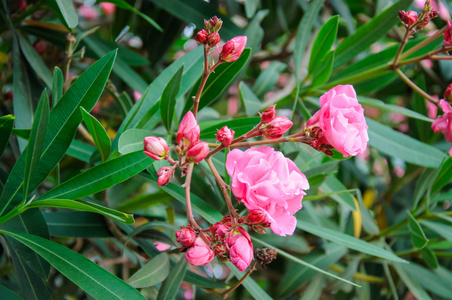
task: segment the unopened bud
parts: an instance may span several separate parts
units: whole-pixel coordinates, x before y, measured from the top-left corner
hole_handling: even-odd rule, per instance
[[[220,41],[220,35],[216,32],[215,32],[208,35],[207,42],[208,46],[213,47],[215,47]]]
[[[276,115],[275,108],[276,105],[270,105],[261,115],[261,117],[262,123],[266,123],[270,122],[274,119]]]
[[[245,36],[237,36],[230,40],[225,43],[219,56],[220,61],[227,62],[232,62],[238,59],[242,53],[246,45],[247,41],[247,37]]]
[[[195,40],[202,44],[206,44],[207,42],[208,33],[207,31],[203,29],[204,30],[199,31],[196,36]]]
[[[193,228],[189,226],[190,227],[181,227],[181,229],[176,232],[177,241],[184,247],[190,247],[194,242],[196,238],[196,234],[194,229]]]
[[[218,32],[221,28],[223,22],[218,18],[215,16],[210,19],[210,24],[212,32]]]
[[[452,83],[450,84],[449,84],[444,94],[444,98],[447,102],[452,103]]]
[[[170,181],[173,176],[173,169],[169,167],[162,167],[158,170],[157,174],[158,178],[158,185],[161,186],[167,185]]]
[[[402,11],[399,11],[399,17],[403,23],[409,26],[413,24],[417,21],[418,17],[417,13],[415,11],[411,11],[405,12],[404,10],[400,10]]]
[[[156,160],[160,160],[165,158],[168,155],[169,151],[168,145],[164,139],[160,137],[149,136],[144,139],[144,153],[152,158]]]
[[[269,139],[275,139],[279,138],[291,128],[293,124],[288,118],[284,117],[277,117],[268,123],[261,125],[260,130],[263,136]]]
[[[256,210],[251,210],[248,215],[247,218],[250,224],[257,224],[265,222],[266,218],[266,214],[262,210],[258,209]]]
[[[447,27],[445,32],[444,33],[444,45],[451,46],[452,46],[452,25],[450,21],[448,19],[447,23]]]
[[[207,155],[209,152],[209,147],[207,143],[202,141],[199,141],[188,149],[187,154],[187,160],[190,162],[194,163],[198,163],[204,159]]]
[[[214,253],[215,251],[215,256],[221,257],[222,256],[226,255],[228,253],[227,246],[223,244],[216,244],[213,248]]]
[[[231,143],[234,138],[235,131],[234,131],[230,129],[226,126],[225,125],[222,129],[218,130],[216,135],[216,139],[220,142],[226,147],[230,146]]]

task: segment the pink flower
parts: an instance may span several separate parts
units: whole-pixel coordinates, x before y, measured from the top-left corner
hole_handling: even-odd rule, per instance
[[[230,129],[226,126],[225,125],[222,129],[218,130],[216,135],[216,139],[226,147],[230,146],[231,143],[234,138],[235,131],[234,131]]]
[[[235,61],[239,58],[243,51],[246,45],[247,40],[247,36],[237,36],[226,42],[223,46],[222,50],[220,54],[219,59],[224,62],[231,62]]]
[[[137,91],[133,91],[133,97],[135,101],[137,101],[141,99],[142,95],[142,94]]]
[[[443,134],[447,142],[452,142],[452,110],[451,105],[447,102],[441,99],[440,101],[440,105],[444,113],[445,114],[435,120],[433,124],[432,123],[432,128],[435,133],[441,131]],[[452,156],[452,147],[449,151],[449,155]]]
[[[144,138],[144,153],[154,159],[157,160],[165,159],[169,153],[169,149],[167,143],[164,139],[160,137],[149,136]]]
[[[177,134],[177,143],[180,145],[184,145],[187,147],[198,142],[200,134],[200,128],[192,112],[189,110],[183,118],[179,126]]]
[[[190,247],[194,242],[196,238],[196,234],[193,228],[191,227],[181,227],[181,229],[176,232],[177,241],[184,247]]]
[[[450,46],[452,46],[452,39],[451,41],[452,35],[452,25],[450,21],[448,19],[447,24],[447,28],[445,32],[444,33],[444,44]]]
[[[209,148],[208,143],[202,141],[198,141],[200,142],[197,142],[188,149],[187,154],[187,159],[189,162],[198,163],[202,161],[207,155],[209,152]]]
[[[367,147],[368,136],[367,131],[368,127],[365,120],[362,106],[358,102],[354,88],[350,85],[340,85],[335,87],[320,97],[320,101],[321,109],[314,114],[307,122],[307,127],[320,127],[320,135],[322,142],[330,145],[343,154],[344,158],[350,155],[356,155],[365,151]]]
[[[242,227],[238,226],[231,231],[230,231],[227,237],[227,246],[229,250],[231,262],[237,267],[239,271],[244,271],[248,267],[251,262],[253,258],[253,246],[248,233]]]
[[[265,138],[271,139],[275,139],[279,138],[291,128],[293,124],[289,119],[285,117],[280,116],[275,118],[270,121],[270,122],[262,124],[259,129]]]
[[[168,244],[156,241],[156,242],[153,243],[156,248],[160,251],[165,251],[171,248],[171,245],[168,245]]]
[[[436,119],[438,112],[438,106],[429,101],[426,100],[426,108],[427,106],[428,117],[432,119]],[[434,95],[433,97],[435,97]],[[437,99],[437,96],[436,97]]]
[[[173,176],[174,172],[174,171],[172,168],[168,167],[160,167],[157,173],[158,179],[158,185],[161,186],[167,185],[170,181]]]
[[[274,233],[282,236],[293,234],[295,229],[297,220],[293,215],[302,208],[302,199],[305,194],[304,190],[309,189],[309,184],[305,176],[292,161],[279,152],[270,147],[263,147],[259,148],[250,148],[244,152],[237,149],[232,150],[227,156],[226,167],[228,173],[232,179],[231,185],[233,193],[239,202],[244,203],[248,211],[259,210],[263,211],[266,215],[265,222],[269,222],[271,228]]]
[[[400,11],[399,12],[399,17],[404,24],[409,25],[409,26],[413,24],[417,21],[418,17],[417,13],[414,11],[410,11],[406,12],[402,10]]]
[[[449,84],[444,94],[444,99],[449,102],[452,102],[452,83],[450,84]]]
[[[86,5],[81,5],[78,9],[80,15],[87,20],[91,20],[95,19],[99,17],[99,13],[95,7]]]
[[[275,107],[277,105],[270,105],[261,115],[261,119],[262,123],[268,123],[272,121],[275,117],[276,116]]]
[[[185,259],[191,264],[197,266],[205,265],[209,263],[214,257],[214,253],[201,237],[196,237],[195,241],[191,247],[185,252]]]
[[[115,13],[116,6],[115,5],[115,4],[107,2],[102,2],[101,4],[100,2],[100,7],[104,14],[107,15],[111,15]]]

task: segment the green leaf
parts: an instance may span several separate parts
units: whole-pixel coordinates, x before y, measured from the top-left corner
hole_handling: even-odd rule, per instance
[[[184,257],[180,256],[180,261],[176,265],[171,271],[166,279],[163,283],[158,293],[157,300],[170,300],[174,299],[187,270],[188,263]]]
[[[203,108],[207,106],[211,103],[218,99],[226,89],[237,77],[239,75],[246,64],[251,54],[251,50],[249,48],[245,48],[240,57],[236,61],[229,63],[223,63],[216,67],[215,71],[209,77],[206,83],[200,98],[199,111]],[[197,91],[201,81],[199,80],[193,89],[185,104],[183,115],[190,110],[193,106],[192,96],[194,96]]]
[[[57,67],[54,68],[52,87],[52,107],[54,107],[61,98],[63,94],[63,92],[64,80],[62,71]]]
[[[80,174],[75,176],[49,191],[36,201],[50,199],[77,199],[91,195],[111,187],[139,173],[151,165],[155,161],[152,159],[141,152],[135,152],[118,157],[95,166]]]
[[[300,69],[302,60],[305,53],[305,49],[311,36],[311,32],[315,21],[319,14],[325,0],[315,0],[310,3],[308,8],[305,12],[298,26],[297,32],[295,40],[294,60],[296,80],[298,84],[300,78]]]
[[[407,212],[408,218],[408,227],[411,234],[411,238],[413,246],[418,249],[423,249],[427,244],[429,240],[426,237],[421,227],[417,221],[411,213]]]
[[[341,66],[357,56],[360,53],[382,37],[395,25],[401,21],[396,17],[399,11],[407,9],[414,0],[400,0],[392,5],[365,24],[358,28],[356,32],[343,40],[336,49],[334,68]]]
[[[220,288],[221,289],[226,288],[226,285],[214,281],[194,273],[190,271],[188,271],[185,275],[183,281],[187,282],[187,283],[195,285],[201,287],[216,289]]]
[[[340,232],[323,227],[316,226],[305,221],[300,220],[297,224],[297,228],[303,230],[320,237],[339,244],[347,247],[354,250],[378,257],[389,260],[397,262],[407,262],[388,251],[369,243]]]
[[[312,74],[313,79],[312,80],[312,86],[319,86],[327,82],[331,74],[334,60],[335,51],[329,51],[324,58],[318,64]]]
[[[334,192],[342,191],[347,190],[346,188],[338,178],[331,174],[319,187],[324,193],[328,193],[330,198],[331,198],[340,204],[346,206],[352,210],[352,211],[356,211],[355,203],[352,196],[350,192],[346,193],[342,193],[334,194]],[[325,166],[319,166],[322,168]]]
[[[443,152],[431,146],[414,139],[368,118],[367,117],[366,121],[369,128],[368,132],[369,136],[369,145],[383,153],[391,156],[399,158],[405,161],[416,165],[436,168],[440,166],[445,155]]]
[[[167,130],[167,132],[171,132],[171,126],[173,118],[175,112],[176,98],[180,88],[184,65],[182,65],[175,73],[168,83],[163,92],[161,96],[160,105],[160,113],[163,123]]]
[[[85,257],[63,246],[45,239],[33,235],[22,233],[2,230],[1,232],[6,235],[17,240],[33,250],[53,265],[56,269],[86,292],[98,299],[146,299],[139,292],[123,281]]]
[[[2,299],[15,300],[19,300],[23,299],[15,293],[9,289],[2,285],[0,285],[0,298]]]
[[[52,236],[71,237],[82,237],[86,238],[101,237],[110,237],[111,234],[107,228],[104,218],[99,214],[81,211],[66,211],[62,212],[59,211],[55,212],[44,212],[43,215],[49,228],[49,231]]]
[[[152,19],[148,16],[137,9],[136,8],[125,1],[123,0],[110,0],[106,1],[103,0],[98,2],[109,2],[114,4],[119,7],[129,10],[135,13],[147,21],[148,23],[161,32],[163,32],[163,29]]]
[[[426,192],[432,185],[439,171],[440,170],[436,169],[426,168],[417,181],[417,182],[414,189],[413,202],[412,212],[417,210],[419,202],[422,198]]]
[[[246,118],[240,118],[227,121],[219,120],[212,121],[206,122],[200,122],[199,125],[201,129],[201,134],[200,139],[214,139],[216,134],[218,130],[225,126],[227,126],[235,131],[235,136],[237,137],[247,132],[257,125],[260,121],[261,117],[250,117]]]
[[[446,225],[438,222],[423,220],[420,221],[421,224],[426,226],[440,235],[449,241],[451,241],[452,243],[452,226]]]
[[[325,59],[327,54],[333,45],[335,41],[337,33],[339,21],[339,17],[340,16],[336,15],[327,20],[318,33],[313,45],[309,62],[308,73],[312,75],[314,71],[320,67],[320,62]]]
[[[148,136],[153,136],[162,137],[162,135],[155,133],[148,131],[150,130],[138,129],[131,129],[126,131],[120,136],[118,145],[118,149],[119,153],[124,154],[122,155],[129,153],[137,151],[143,150],[144,144],[144,138]]]
[[[406,267],[406,265],[395,264],[391,264],[396,271],[404,283],[417,299],[429,300],[431,298],[425,290],[420,286],[419,282],[415,281],[410,273]]]
[[[253,86],[253,91],[257,97],[262,97],[268,92],[272,90],[277,82],[280,73],[286,69],[287,65],[278,61],[272,61],[268,67],[260,73],[255,82]]]
[[[299,300],[302,300],[319,299],[321,295],[323,288],[324,288],[325,280],[324,276],[319,274],[315,276],[304,293],[303,292],[303,297]]]
[[[69,28],[75,28],[78,24],[78,17],[75,11],[75,9],[72,0],[56,0],[56,2],[61,13],[65,21]]]
[[[77,140],[73,140],[70,145],[70,146],[67,151],[66,154],[78,159],[84,162],[89,162],[90,159],[94,153],[95,153],[96,149],[95,147],[89,144],[87,144]]]
[[[247,277],[243,283],[242,284],[254,299],[259,300],[269,300],[274,299],[268,295],[251,277]],[[227,262],[226,264],[234,275],[236,278],[240,279],[244,276],[246,272],[242,272],[237,269],[231,262]]]
[[[259,99],[246,84],[242,80],[239,84],[239,92],[242,103],[245,108],[246,114],[248,116],[253,116],[257,114],[260,110],[262,106],[262,104]]]
[[[14,120],[15,119],[13,115],[7,115],[0,117],[0,157],[1,157],[8,143],[12,130],[13,130]]]
[[[439,266],[438,260],[435,253],[434,252],[430,247],[424,247],[420,252],[421,257],[430,268],[437,269]]]
[[[246,17],[249,19],[251,19],[254,15],[256,12],[258,5],[258,0],[245,0],[245,4],[244,2]]]
[[[29,141],[26,150],[26,155],[24,175],[24,200],[28,196],[29,190],[30,185],[32,181],[41,156],[45,137],[47,129],[49,114],[50,109],[48,96],[46,90],[44,90],[41,96],[41,98],[36,111],[33,122]]]
[[[452,180],[452,160],[450,156],[448,156],[444,161],[441,166],[434,182],[432,188],[432,194],[434,194],[438,192],[446,185]]]
[[[153,286],[161,282],[166,279],[168,275],[170,270],[170,266],[168,256],[166,253],[161,253],[163,254],[158,255],[151,259],[148,263],[143,266],[128,279],[127,283],[136,288],[141,288]]]
[[[86,125],[88,130],[93,138],[98,151],[101,153],[102,162],[106,161],[109,156],[111,148],[111,142],[109,137],[106,131],[100,122],[94,117],[90,114],[82,107],[80,107],[84,121]]]
[[[444,297],[445,299],[450,298],[450,295],[452,295],[452,289],[449,284],[444,284],[439,276],[433,272],[415,263],[411,263],[403,266],[404,270],[411,276],[413,280],[419,283],[422,287],[431,292],[441,297]]]

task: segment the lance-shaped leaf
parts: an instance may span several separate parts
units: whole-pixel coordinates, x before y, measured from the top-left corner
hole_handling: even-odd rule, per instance
[[[112,236],[111,232],[108,229],[104,219],[100,214],[81,211],[57,211],[55,212],[44,212],[43,215],[49,228],[49,231],[52,236],[71,237],[87,237],[85,238],[99,237],[103,238]]]
[[[78,16],[75,10],[72,0],[56,0],[59,10],[69,28],[74,28],[77,26],[78,22]]]
[[[7,145],[13,128],[14,123],[14,119],[15,119],[13,115],[8,115],[0,117],[0,158],[3,153],[3,152]]]
[[[22,52],[31,67],[35,72],[44,82],[47,87],[50,88],[52,87],[52,75],[42,59],[33,47],[29,40],[21,34],[17,35],[21,48]]]
[[[156,256],[150,261],[142,267],[130,277],[127,281],[130,285],[136,288],[140,288],[153,286],[161,282],[166,279],[168,275],[170,270],[170,266],[168,256],[165,252]]]
[[[163,91],[160,101],[160,114],[164,125],[168,132],[170,132],[174,114],[175,112],[176,98],[179,92],[180,88],[184,65],[182,65],[175,73]]]
[[[159,293],[156,300],[170,300],[174,299],[187,270],[188,262],[182,257],[180,257],[180,261],[176,265],[171,271],[159,290]]]
[[[318,33],[313,45],[309,62],[308,73],[311,74],[319,67],[319,63],[324,59],[334,43],[337,33],[339,20],[339,16],[333,16],[324,24]]]
[[[18,295],[6,287],[2,285],[0,285],[0,298],[2,299],[17,300],[21,300],[24,298],[22,298]]]
[[[145,137],[150,136],[162,137],[162,135],[152,132],[148,130],[140,129],[131,129],[124,132],[119,139],[118,148],[119,153],[124,154],[122,155],[129,153],[138,151],[143,150],[144,142]]]
[[[110,153],[111,146],[111,142],[109,137],[106,131],[102,125],[95,117],[90,114],[82,107],[81,108],[82,115],[87,128],[90,133],[101,156],[102,162],[106,161]]]
[[[411,234],[411,239],[414,247],[420,249],[424,248],[427,245],[428,241],[420,225],[411,213],[407,212],[408,218],[408,227]]]
[[[141,12],[133,6],[123,0],[108,0],[100,2],[109,2],[114,4],[119,7],[126,9],[135,13],[147,21],[148,23],[161,32],[163,32],[163,30],[155,21],[145,14]]]
[[[61,98],[63,94],[63,90],[64,82],[63,74],[60,68],[56,67],[54,69],[52,85],[52,107],[54,107]]]

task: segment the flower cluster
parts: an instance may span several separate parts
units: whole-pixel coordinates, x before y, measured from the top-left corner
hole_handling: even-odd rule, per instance
[[[441,131],[443,134],[447,142],[452,142],[452,108],[450,104],[444,100],[440,100],[440,105],[444,113],[445,114],[435,120],[433,124],[432,123],[432,128],[435,133]],[[452,147],[449,151],[449,155],[452,156]]]
[[[404,23],[407,29],[411,29],[415,31],[420,30],[426,26],[427,26],[431,19],[438,16],[438,12],[432,6],[429,0],[427,0],[424,5],[422,11],[418,14],[414,11],[410,11],[406,12],[402,10],[398,12],[400,20]]]

